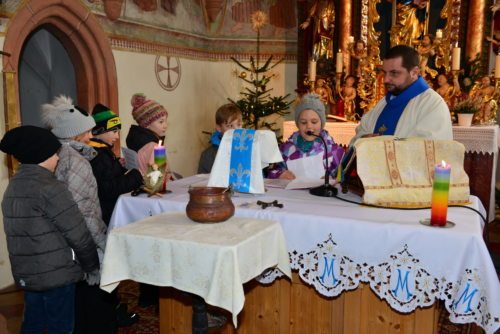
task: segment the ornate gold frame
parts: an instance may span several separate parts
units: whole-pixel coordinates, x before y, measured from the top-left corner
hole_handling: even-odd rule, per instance
[[[361,107],[365,112],[369,111],[384,94],[384,88],[379,79],[376,67],[381,63],[380,56],[380,44],[379,37],[381,33],[375,30],[375,25],[380,19],[380,15],[377,11],[377,6],[382,0],[362,0],[361,7],[361,34],[360,38],[366,43],[368,51],[369,63],[374,65],[371,70],[366,76],[367,80],[361,81],[358,86],[358,94],[362,100]],[[442,29],[444,37],[440,39],[440,45],[441,51],[436,60],[436,65],[440,67],[444,67],[446,73],[450,72],[451,54],[452,49],[459,41],[460,14],[461,4],[461,0],[447,0],[440,12],[440,17],[446,20],[446,26]],[[393,40],[392,34],[396,32],[392,31],[390,39]],[[372,51],[378,50],[377,53]]]

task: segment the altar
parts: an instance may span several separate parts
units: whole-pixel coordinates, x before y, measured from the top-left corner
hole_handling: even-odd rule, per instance
[[[465,145],[466,150],[464,168],[470,179],[470,188],[471,194],[478,196],[486,209],[490,222],[495,219],[495,194],[496,174],[498,155],[498,150],[500,146],[500,139],[498,125],[491,126],[473,126],[469,127],[453,126],[453,139]],[[336,143],[346,148],[355,134],[355,130],[358,124],[351,122],[326,122],[325,128],[333,138]],[[283,123],[283,137],[285,141],[297,128],[294,121],[287,121]]]
[[[476,212],[463,208],[450,208],[448,219],[456,224],[453,228],[439,229],[421,225],[419,221],[430,216],[430,210],[389,210],[365,207],[330,198],[313,197],[305,190],[285,190],[269,186],[265,195],[236,194],[233,198],[236,209],[235,216],[275,220],[280,222],[285,236],[291,267],[294,272],[292,281],[282,277],[279,271],[271,271],[245,286],[245,306],[238,319],[238,333],[387,333],[397,329],[405,333],[436,333],[437,316],[436,302],[441,299],[450,314],[450,320],[459,323],[475,323],[491,334],[500,328],[500,284],[482,237],[483,222]],[[110,225],[110,229],[165,212],[184,211],[188,198],[188,187],[206,184],[207,175],[198,175],[169,183],[171,193],[156,197],[122,195],[118,201]],[[190,306],[173,289],[162,290],[160,304],[160,329],[162,333],[190,332]],[[270,207],[263,209],[257,204],[258,200],[265,202],[278,201],[284,208]],[[477,197],[471,196],[471,207],[485,214]],[[357,201],[361,198],[349,193],[346,198]],[[235,328],[226,328],[225,333],[234,333]]]

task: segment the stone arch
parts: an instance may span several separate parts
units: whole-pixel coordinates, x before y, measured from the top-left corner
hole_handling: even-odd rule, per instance
[[[4,75],[6,130],[20,125],[20,120],[18,71],[23,45],[34,31],[40,28],[45,28],[58,38],[66,49],[74,65],[78,98],[80,105],[90,111],[93,106],[98,102],[108,105],[113,110],[118,111],[117,74],[113,54],[106,34],[102,29],[95,16],[80,1],[70,0],[63,1],[59,0],[30,0],[23,5],[10,20],[6,33],[3,51],[3,69]]]

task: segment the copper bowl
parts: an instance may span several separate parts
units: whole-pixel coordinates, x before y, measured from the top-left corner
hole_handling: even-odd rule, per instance
[[[187,216],[193,221],[203,223],[215,223],[225,221],[234,215],[235,208],[230,198],[231,192],[229,188],[215,187],[193,187],[189,189],[190,199],[186,207]]]

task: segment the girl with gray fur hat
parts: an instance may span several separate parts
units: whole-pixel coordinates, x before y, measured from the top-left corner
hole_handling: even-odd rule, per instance
[[[83,109],[73,104],[72,98],[61,95],[55,98],[52,103],[42,105],[42,119],[45,124],[58,139],[62,145],[59,155],[60,160],[55,172],[57,179],[65,183],[83,215],[87,226],[97,247],[100,263],[102,263],[106,242],[106,236],[107,228],[102,218],[97,185],[90,162],[98,154],[88,144],[92,135],[91,130],[96,124],[92,116]],[[116,321],[115,306],[112,300],[108,300],[108,294],[99,289],[100,275],[100,270],[96,270],[86,276],[86,282],[77,283],[75,310],[75,333],[114,333],[116,329]]]
[[[319,155],[323,155],[323,161],[328,156],[329,165],[328,170],[331,175],[340,162],[343,155],[344,151],[340,146],[335,143],[333,139],[324,128],[326,119],[325,112],[325,106],[318,95],[309,93],[304,95],[295,108],[295,120],[298,130],[292,134],[288,140],[280,146],[280,148],[284,162],[275,165],[268,170],[267,178],[295,179],[295,175],[287,168],[286,161]],[[325,154],[325,149],[322,140],[318,137],[322,137],[326,143],[328,150],[328,155]]]

